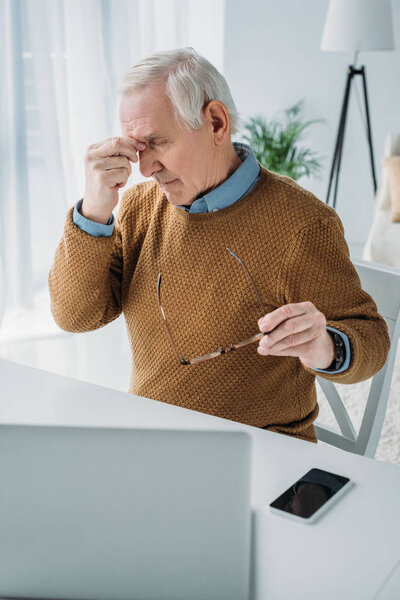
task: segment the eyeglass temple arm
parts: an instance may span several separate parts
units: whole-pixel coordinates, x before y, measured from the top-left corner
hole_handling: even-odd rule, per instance
[[[247,269],[243,263],[238,257],[237,255],[233,253],[230,249],[226,247],[226,249],[240,264],[243,268],[251,284],[256,295],[263,315],[267,312],[262,301],[260,294],[249,273]]]
[[[178,359],[181,364],[188,364],[188,361],[181,355],[179,353],[177,349],[173,340],[166,321],[165,314],[163,308],[161,304],[160,294],[161,280],[161,273],[159,273],[157,283],[157,294],[158,304],[161,311],[164,326],[169,339],[175,353]]]

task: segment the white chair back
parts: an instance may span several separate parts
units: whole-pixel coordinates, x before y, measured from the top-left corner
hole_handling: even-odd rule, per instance
[[[318,439],[345,450],[371,457],[375,455],[381,433],[386,411],[398,343],[400,335],[400,270],[376,263],[359,260],[353,262],[360,278],[362,287],[374,300],[380,314],[384,317],[387,324],[391,341],[391,347],[385,364],[379,372],[373,377],[363,417],[358,435],[340,396],[335,386],[332,382],[317,376],[319,383],[336,419],[340,429],[340,433],[325,425],[316,423],[315,428]]]
[[[1,330],[1,325],[4,311],[6,295],[5,269],[4,265],[2,249],[1,244],[1,239],[0,242],[0,332]]]

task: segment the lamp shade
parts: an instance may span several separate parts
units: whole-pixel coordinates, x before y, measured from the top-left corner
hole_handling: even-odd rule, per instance
[[[391,4],[391,0],[330,0],[321,43],[321,49],[329,51],[354,51],[389,50],[394,48],[394,43]]]

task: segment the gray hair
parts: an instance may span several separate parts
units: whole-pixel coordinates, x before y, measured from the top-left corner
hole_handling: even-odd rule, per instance
[[[212,100],[218,100],[226,106],[230,120],[230,134],[234,136],[238,131],[241,121],[227,83],[223,76],[209,61],[199,54],[191,47],[181,48],[157,52],[133,65],[126,73],[117,90],[118,94],[127,95],[131,92],[146,88],[147,86],[165,83],[166,94],[171,101],[176,119],[180,125],[189,130],[197,130],[203,126],[202,111],[205,105]]]

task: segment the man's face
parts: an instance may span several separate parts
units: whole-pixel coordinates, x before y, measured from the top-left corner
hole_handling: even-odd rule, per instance
[[[174,205],[189,205],[205,191],[213,187],[217,173],[215,154],[216,148],[213,142],[213,124],[205,122],[200,130],[190,131],[180,128],[175,119],[171,102],[166,95],[163,86],[154,86],[145,90],[141,90],[122,97],[120,105],[120,116],[122,136],[131,137],[148,144],[146,149],[138,153],[140,160],[139,168],[143,177],[152,177],[159,183],[169,202]]]

